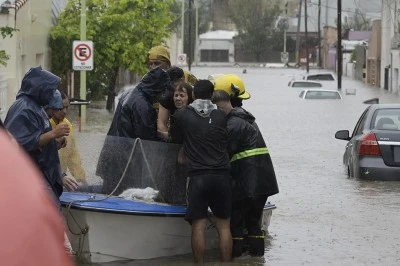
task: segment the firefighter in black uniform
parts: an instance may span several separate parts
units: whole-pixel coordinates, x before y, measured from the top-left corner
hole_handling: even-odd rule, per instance
[[[213,98],[213,102],[227,115],[228,123],[227,121],[228,137],[229,141],[228,150],[230,156],[232,181],[232,203],[231,228],[233,243],[232,253],[233,257],[241,256],[244,250],[244,230],[247,229],[248,236],[247,240],[249,247],[249,254],[255,256],[260,256],[264,255],[264,235],[262,231],[260,222],[262,217],[263,209],[268,197],[278,193],[279,191],[277,182],[271,158],[261,133],[255,121],[254,116],[241,107],[237,107],[233,108],[231,102],[238,102],[236,98],[239,94],[239,90],[238,86],[243,86],[240,90],[244,91],[243,83],[237,82],[236,76],[228,87],[224,86],[220,87],[221,84],[227,84],[226,80],[221,83],[215,82],[215,90]]]

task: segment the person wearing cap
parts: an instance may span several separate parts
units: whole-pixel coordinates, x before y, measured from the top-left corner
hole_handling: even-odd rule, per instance
[[[155,69],[153,68],[159,67],[165,70],[166,70],[171,67],[170,57],[170,53],[169,52],[165,46],[160,45],[158,46],[152,47],[149,51],[147,56],[148,60],[148,64],[150,69]]]
[[[77,149],[73,126],[72,124],[66,117],[70,104],[68,97],[65,93],[61,91],[62,105],[62,109],[56,110],[50,120],[51,125],[53,129],[60,123],[66,123],[70,129],[70,133],[67,138],[67,146],[64,148],[59,150],[59,154],[62,172],[67,174],[68,170],[77,182],[86,183],[86,178],[85,171],[82,166],[78,149]]]
[[[60,124],[54,129],[52,129],[47,115],[43,107],[50,103],[56,90],[59,86],[61,79],[57,76],[43,69],[39,66],[30,69],[25,75],[22,81],[20,90],[17,92],[16,100],[9,109],[4,124],[7,130],[11,133],[22,148],[32,159],[41,172],[43,179],[46,183],[49,191],[52,195],[56,204],[59,204],[59,197],[63,190],[62,176],[59,159],[56,139],[68,136],[70,130],[66,124]]]
[[[62,97],[62,92],[56,90],[50,103],[44,107],[45,110],[49,118],[52,129],[55,129],[57,125],[56,125],[53,119],[58,119],[55,117],[59,117],[61,112],[64,110],[64,105]],[[69,122],[63,121],[59,121],[57,124],[63,123],[69,126],[70,131],[70,135],[60,138],[56,139],[58,150],[59,148],[59,155],[65,150],[71,150],[71,145],[75,148],[75,142],[73,138],[72,131],[72,126]],[[61,167],[62,175],[63,186],[69,191],[75,191],[79,186],[77,181],[73,176],[67,175],[67,169],[62,169],[61,156],[60,159],[60,163]],[[73,159],[72,156],[68,159]]]
[[[255,256],[264,256],[264,235],[261,228],[261,220],[263,209],[268,197],[278,193],[279,191],[277,182],[271,158],[262,135],[256,123],[253,115],[240,107],[233,107],[231,102],[233,97],[242,95],[235,87],[237,83],[230,86],[234,90],[229,93],[224,89],[216,89],[213,96],[213,102],[225,113],[228,120],[227,125],[229,143],[228,148],[231,166],[232,184],[232,205],[231,228],[233,242],[232,253],[233,257],[241,256],[244,251],[244,229],[247,229],[247,240],[249,247],[249,254]]]
[[[229,226],[229,222],[231,211],[231,179],[229,171],[229,160],[227,151],[228,137],[226,127],[226,119],[224,113],[220,110],[218,110],[216,105],[211,102],[211,98],[214,90],[213,85],[209,80],[199,80],[194,87],[194,96],[195,100],[186,108],[182,108],[176,112],[174,126],[171,130],[171,137],[178,143],[183,143],[183,150],[187,161],[188,181],[187,197],[188,204],[185,219],[191,223],[192,227],[192,249],[195,263],[203,263],[205,246],[204,232],[209,214],[208,208],[209,206],[214,216],[219,237],[219,245],[222,261],[230,261],[232,244],[231,234]]]

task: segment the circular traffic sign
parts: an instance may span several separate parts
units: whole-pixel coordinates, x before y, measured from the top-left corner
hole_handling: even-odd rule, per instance
[[[86,44],[78,44],[74,50],[74,55],[77,60],[82,61],[87,61],[91,56],[92,52],[90,47]]]
[[[182,64],[185,63],[186,63],[186,54],[181,54],[179,55],[178,56],[178,62]]]

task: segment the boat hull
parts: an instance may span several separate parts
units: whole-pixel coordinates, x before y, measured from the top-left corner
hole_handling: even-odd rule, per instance
[[[148,259],[187,254],[191,252],[191,227],[189,223],[184,220],[184,208],[182,207],[183,212],[179,211],[174,213],[168,208],[168,212],[146,212],[142,210],[138,212],[134,212],[127,210],[121,210],[116,207],[117,211],[111,208],[99,208],[98,204],[87,204],[75,203],[67,200],[62,201],[62,209],[67,227],[67,233],[73,249],[77,254],[79,260],[84,262],[99,263],[120,260],[129,260]],[[211,218],[206,226],[206,245],[207,249],[213,249],[217,247],[217,233]],[[264,210],[262,225],[263,230],[267,231],[270,221],[274,204]],[[113,198],[113,201],[117,202],[126,200]],[[167,208],[169,207],[161,204],[160,205]]]

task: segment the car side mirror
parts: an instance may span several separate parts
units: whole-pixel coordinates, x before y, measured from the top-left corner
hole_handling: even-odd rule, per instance
[[[347,130],[339,130],[341,131],[337,131],[335,134],[335,138],[338,139],[345,140],[349,141],[351,139],[350,136],[349,131]]]

